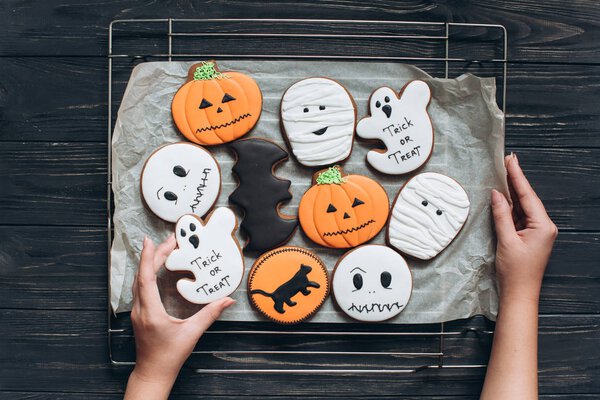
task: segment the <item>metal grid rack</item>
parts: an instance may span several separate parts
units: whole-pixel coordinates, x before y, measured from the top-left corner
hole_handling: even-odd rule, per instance
[[[508,48],[506,28],[502,25],[490,24],[435,22],[350,20],[298,19],[182,19],[163,18],[159,19],[132,19],[112,21],[109,26],[108,49],[108,124],[107,238],[108,248],[108,337],[109,357],[112,365],[135,365],[133,360],[120,360],[115,356],[114,337],[132,337],[132,329],[115,327],[116,319],[112,312],[110,302],[110,249],[112,242],[112,153],[111,142],[113,126],[113,87],[114,60],[121,59],[133,61],[140,59],[172,60],[199,59],[314,59],[443,63],[444,78],[449,78],[450,63],[457,62],[467,65],[491,64],[500,68],[498,76],[502,78],[501,109],[506,111],[507,52]],[[444,343],[446,338],[463,337],[471,332],[480,335],[491,335],[492,331],[476,328],[466,328],[446,331],[444,323],[440,323],[438,328],[427,331],[390,331],[369,330],[369,325],[343,332],[332,329],[273,330],[272,324],[264,323],[265,329],[239,329],[209,330],[204,335],[250,335],[257,337],[264,335],[277,335],[305,337],[323,337],[342,336],[352,348],[352,341],[367,337],[393,337],[432,338],[436,341],[431,351],[323,351],[301,350],[209,350],[193,351],[197,355],[203,354],[239,356],[273,355],[300,356],[306,355],[343,356],[371,357],[382,356],[428,359],[432,361],[414,367],[402,368],[280,368],[261,369],[251,368],[211,368],[193,369],[200,373],[219,373],[382,374],[397,374],[414,373],[428,369],[449,368],[486,368],[485,364],[448,365],[445,361]],[[268,54],[268,50],[257,54],[197,53],[177,50],[175,40],[195,38],[202,40],[215,37],[236,40],[261,39],[275,38],[282,41],[290,39],[322,39],[349,40],[375,39],[429,43],[441,47],[441,55],[424,56],[414,55],[352,55]],[[494,41],[501,55],[483,59],[468,57],[450,57],[454,29],[496,31]],[[168,51],[148,52],[141,54],[124,54],[113,51],[116,41],[114,35],[116,30],[126,31],[127,25],[143,26],[143,35],[136,34],[136,40],[144,40],[144,34],[158,35],[152,29],[158,26],[161,30],[158,36]],[[207,24],[235,24],[238,28],[252,24],[259,26],[259,30],[244,31],[239,29],[229,32],[206,29]],[[359,30],[346,33],[315,32],[322,26],[355,26],[368,30],[363,33]],[[286,29],[291,25],[305,27],[296,32]],[[390,27],[392,31],[374,29],[382,26]],[[193,30],[180,28],[185,25],[193,25]],[[410,32],[426,29],[424,33]],[[269,32],[264,31],[264,26],[269,26]],[[277,34],[275,28],[281,29]]]

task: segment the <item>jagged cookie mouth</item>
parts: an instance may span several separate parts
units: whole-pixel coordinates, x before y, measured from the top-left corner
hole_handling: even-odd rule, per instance
[[[341,234],[346,234],[354,232],[364,228],[374,222],[376,221],[372,219],[368,221],[358,226],[359,227],[354,227],[349,229],[336,231],[337,232],[327,232],[323,234],[323,237],[340,235]]]
[[[394,310],[394,309],[401,310],[404,305],[397,302],[392,303],[375,303],[358,305],[358,306],[353,303],[348,309],[348,311],[355,311],[359,313],[363,313],[363,312],[367,314],[373,312],[382,312],[386,311],[390,312]]]
[[[246,113],[231,121],[223,124],[212,126],[200,128],[196,129],[196,134],[201,133],[205,131],[218,129],[226,127],[234,124],[246,118],[251,116],[251,114],[250,113]]]

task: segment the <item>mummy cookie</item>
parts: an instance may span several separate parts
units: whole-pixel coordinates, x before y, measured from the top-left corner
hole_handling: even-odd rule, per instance
[[[141,192],[146,205],[160,218],[169,222],[175,222],[184,214],[190,213],[200,216],[205,215],[213,206],[220,192],[221,182],[220,170],[216,161],[208,151],[201,147],[190,143],[176,143],[163,146],[150,155],[143,168],[141,176]]]
[[[260,117],[262,105],[262,94],[256,82],[249,76],[239,72],[231,71],[220,73],[214,60],[193,65],[189,70],[187,82],[176,92],[172,102],[172,113],[174,121],[177,127],[188,140],[203,145],[216,145],[232,141],[248,133],[255,125]]]
[[[335,300],[338,305],[346,314],[355,319],[362,321],[374,322],[387,320],[399,314],[406,306],[410,298],[412,290],[412,276],[403,257],[388,247],[380,245],[364,245],[350,251],[340,258],[333,272],[332,289]]]
[[[272,250],[262,255],[258,258],[249,272],[248,285],[248,295],[253,306],[269,319],[282,324],[291,324],[300,322],[309,318],[321,307],[329,293],[329,279],[327,270],[320,258],[313,253],[303,248],[287,246]]]
[[[283,244],[289,240],[297,228],[297,217],[284,215],[279,212],[279,207],[282,202],[290,200],[292,196],[289,190],[291,182],[274,176],[273,171],[276,166],[288,158],[287,152],[273,142],[262,139],[253,138],[236,141],[230,145],[236,156],[236,162],[233,169],[239,180],[239,185],[229,197],[230,201],[243,209],[244,215],[241,228],[248,238],[244,250],[267,250]]]
[[[284,93],[281,103],[281,119],[284,132],[291,147],[292,151],[298,162],[306,166],[320,166],[332,164],[346,159],[351,153],[356,122],[356,109],[354,101],[349,92],[339,83],[331,79],[318,77],[304,79],[295,83]]]
[[[376,139],[382,141],[387,149],[383,150],[372,150],[367,153],[367,162],[378,171],[388,174],[405,174],[421,167],[429,158],[433,149],[434,137],[432,122],[427,112],[427,108],[431,98],[431,92],[429,87],[424,81],[416,80],[408,83],[401,91],[398,98],[392,89],[388,87],[382,87],[376,90],[370,97],[370,116],[359,120],[356,131],[358,136],[365,139]]]
[[[389,200],[385,191],[381,185],[368,177],[360,175],[344,175],[343,171],[338,165],[318,172],[313,176],[313,185],[303,196],[299,205],[299,218],[302,229],[309,238],[322,246],[334,248],[345,248],[354,247],[366,242],[375,236],[385,225],[389,212]]]
[[[388,243],[405,254],[419,259],[426,260],[433,258],[449,245],[459,232],[467,219],[470,207],[470,203],[466,192],[456,181],[444,175],[430,172],[425,172],[417,175],[408,181],[397,195],[393,205],[387,232]]]
[[[234,236],[236,225],[236,219],[234,214],[229,208],[219,207],[212,212],[204,222],[197,216],[190,214],[185,215],[177,221],[175,235],[178,247],[167,258],[165,265],[170,271],[187,271],[193,273],[195,280],[181,279],[177,282],[177,290],[187,301],[198,304],[206,304],[225,297],[233,293],[239,285],[243,277],[244,267],[242,252]]]

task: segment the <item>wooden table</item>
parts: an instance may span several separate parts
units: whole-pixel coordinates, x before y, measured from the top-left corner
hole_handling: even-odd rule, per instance
[[[526,172],[561,231],[544,282],[540,307],[540,397],[556,399],[595,398],[600,396],[599,334],[600,314],[600,103],[600,14],[596,0],[549,1],[441,2],[347,1],[307,2],[212,2],[90,1],[80,2],[6,0],[0,6],[0,111],[0,399],[120,399],[129,370],[109,365],[106,335],[107,257],[105,196],[106,184],[107,27],[111,20],[120,18],[193,17],[204,18],[253,17],[400,20],[496,23],[507,26],[509,41],[509,105],[506,123],[506,149],[517,153]],[[173,399],[259,396],[263,398],[383,396],[395,398],[478,398],[484,370],[444,369],[401,375],[294,376],[288,375],[199,375],[184,369],[175,388]],[[449,362],[486,361],[491,340],[469,336],[446,343]],[[450,328],[487,324],[477,319],[449,324]]]

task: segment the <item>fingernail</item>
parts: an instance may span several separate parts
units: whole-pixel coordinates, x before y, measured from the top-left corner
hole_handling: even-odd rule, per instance
[[[236,303],[236,301],[230,298],[226,298],[225,302],[224,303],[224,308],[227,308]]]
[[[148,243],[148,237],[146,236],[144,236],[143,243],[143,247],[146,247]]]
[[[497,191],[498,190],[492,189],[492,205],[499,205],[502,201],[502,194]]]
[[[517,156],[516,153],[513,153],[513,158],[516,162],[518,166],[519,165],[519,161]]]

